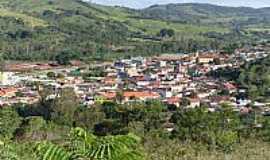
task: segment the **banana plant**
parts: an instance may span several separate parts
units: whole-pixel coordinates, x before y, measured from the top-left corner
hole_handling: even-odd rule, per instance
[[[87,132],[81,128],[76,128],[71,131],[66,148],[47,142],[42,142],[38,144],[35,151],[38,157],[42,160],[144,160],[144,155],[140,147],[140,138],[133,134],[112,136],[98,137],[92,134]]]
[[[75,158],[72,152],[67,151],[63,148],[52,143],[48,142],[42,142],[38,143],[36,148],[35,149],[36,154],[40,159],[41,160],[75,160]]]

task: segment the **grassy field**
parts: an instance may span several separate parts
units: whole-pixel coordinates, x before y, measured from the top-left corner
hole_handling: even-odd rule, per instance
[[[250,31],[263,32],[268,31],[269,33],[270,29],[270,25],[261,24],[258,24],[254,25],[248,25],[250,26],[246,27],[246,31]]]
[[[210,32],[210,31],[221,32],[223,33],[228,31],[228,29],[224,28],[217,27],[213,26],[196,26],[189,24],[185,24],[177,23],[167,22],[156,20],[144,19],[140,20],[136,19],[132,19],[128,21],[132,27],[133,26],[134,26],[141,29],[145,29],[147,33],[152,34],[154,34],[158,32],[163,28],[169,28],[173,29],[177,32],[179,33],[183,33],[196,34]]]
[[[211,26],[203,25],[198,25],[186,24],[174,22],[168,22],[160,20],[148,19],[144,19],[134,18],[135,16],[139,16],[138,13],[133,11],[134,10],[129,10],[125,8],[115,7],[108,7],[104,8],[103,6],[96,5],[95,7],[107,13],[108,14],[103,14],[97,13],[97,15],[101,18],[108,20],[112,20],[124,23],[132,31],[142,31],[146,33],[146,34],[155,35],[162,29],[165,28],[169,28],[173,29],[179,34],[185,34],[187,33],[192,36],[202,34],[200,33],[214,32],[225,33],[229,32],[229,28],[227,28],[215,25],[209,25]]]
[[[46,21],[23,14],[14,12],[4,9],[0,9],[0,16],[3,17],[14,17],[14,18],[22,20],[23,22],[31,27],[46,27],[48,25]]]
[[[226,154],[222,151],[214,150],[209,151],[206,147],[201,146],[200,144],[188,145],[182,144],[177,141],[165,141],[159,140],[159,144],[154,144],[146,142],[145,147],[148,153],[152,153],[148,155],[148,160],[227,160],[225,159],[232,160],[269,160],[270,154],[269,147],[270,147],[269,143],[252,140],[243,141],[241,144],[237,144],[234,151],[230,153]]]

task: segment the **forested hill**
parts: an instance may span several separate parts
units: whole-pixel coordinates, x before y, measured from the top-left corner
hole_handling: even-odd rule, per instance
[[[189,52],[196,49],[209,48],[221,48],[229,38],[231,43],[232,41],[240,42],[239,38],[252,39],[258,38],[253,33],[268,31],[266,23],[251,23],[251,22],[260,22],[267,19],[267,16],[248,16],[262,13],[266,15],[270,13],[270,9],[260,9],[259,11],[251,8],[232,8],[209,5],[188,4],[182,5],[155,6],[142,10],[137,10],[119,7],[110,7],[84,2],[80,0],[0,0],[0,59],[31,60],[52,60],[58,55],[67,55],[71,58],[90,59],[108,59],[121,56],[146,55],[159,53],[180,52]],[[248,19],[245,22],[249,23],[243,30],[235,32],[229,23],[226,24],[217,22],[231,22],[230,18],[231,14],[237,14],[235,20]],[[227,17],[223,17],[226,13]],[[268,34],[260,34],[264,36]]]
[[[37,59],[51,58],[63,50],[75,52],[73,56],[80,56],[84,55],[91,56],[90,54],[98,52],[106,52],[102,51],[109,48],[114,44],[120,44],[126,41],[129,33],[127,26],[110,18],[109,12],[98,8],[78,0],[0,0],[0,32],[1,52],[9,58],[18,59],[28,59],[31,57]]]
[[[208,4],[186,3],[184,4],[178,4],[158,5],[154,5],[141,11],[143,16],[143,17],[166,20],[183,22],[190,23],[190,22],[197,23],[223,23],[223,24],[231,22],[247,22],[248,24],[257,22],[269,22],[270,18],[270,8],[265,8],[257,9],[246,7],[229,7],[219,6]]]

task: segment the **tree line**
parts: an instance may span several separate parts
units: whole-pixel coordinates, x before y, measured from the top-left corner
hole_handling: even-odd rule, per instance
[[[52,93],[50,89],[42,90],[40,104],[23,106],[18,104],[12,107],[4,107],[0,109],[0,145],[1,159],[5,160],[9,160],[10,158],[23,160],[34,159],[54,160],[73,159],[100,159],[104,160],[125,159],[131,160],[135,159],[156,160],[163,158],[168,159],[198,159],[217,158],[238,159],[233,157],[245,156],[265,158],[270,156],[268,153],[263,153],[264,147],[269,146],[269,125],[270,121],[269,117],[256,114],[256,110],[252,108],[247,112],[241,113],[234,111],[232,106],[223,103],[215,112],[210,112],[207,106],[203,105],[194,109],[184,109],[183,105],[180,109],[173,105],[166,105],[159,101],[136,102],[128,104],[119,104],[112,102],[106,102],[94,105],[89,108],[80,104],[73,91],[69,89],[59,91],[59,97],[55,99],[46,98]],[[247,148],[253,147],[255,144],[257,149],[253,149],[258,153],[252,155]],[[237,153],[241,150],[241,154]]]

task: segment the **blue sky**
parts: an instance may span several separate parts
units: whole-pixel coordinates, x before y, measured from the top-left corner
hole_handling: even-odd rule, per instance
[[[92,2],[101,4],[110,5],[117,5],[129,7],[134,8],[144,8],[154,4],[158,4],[177,3],[187,3],[191,2],[202,3],[209,3],[218,5],[231,6],[237,7],[238,6],[244,6],[257,8],[264,7],[270,7],[270,0],[91,0]]]

